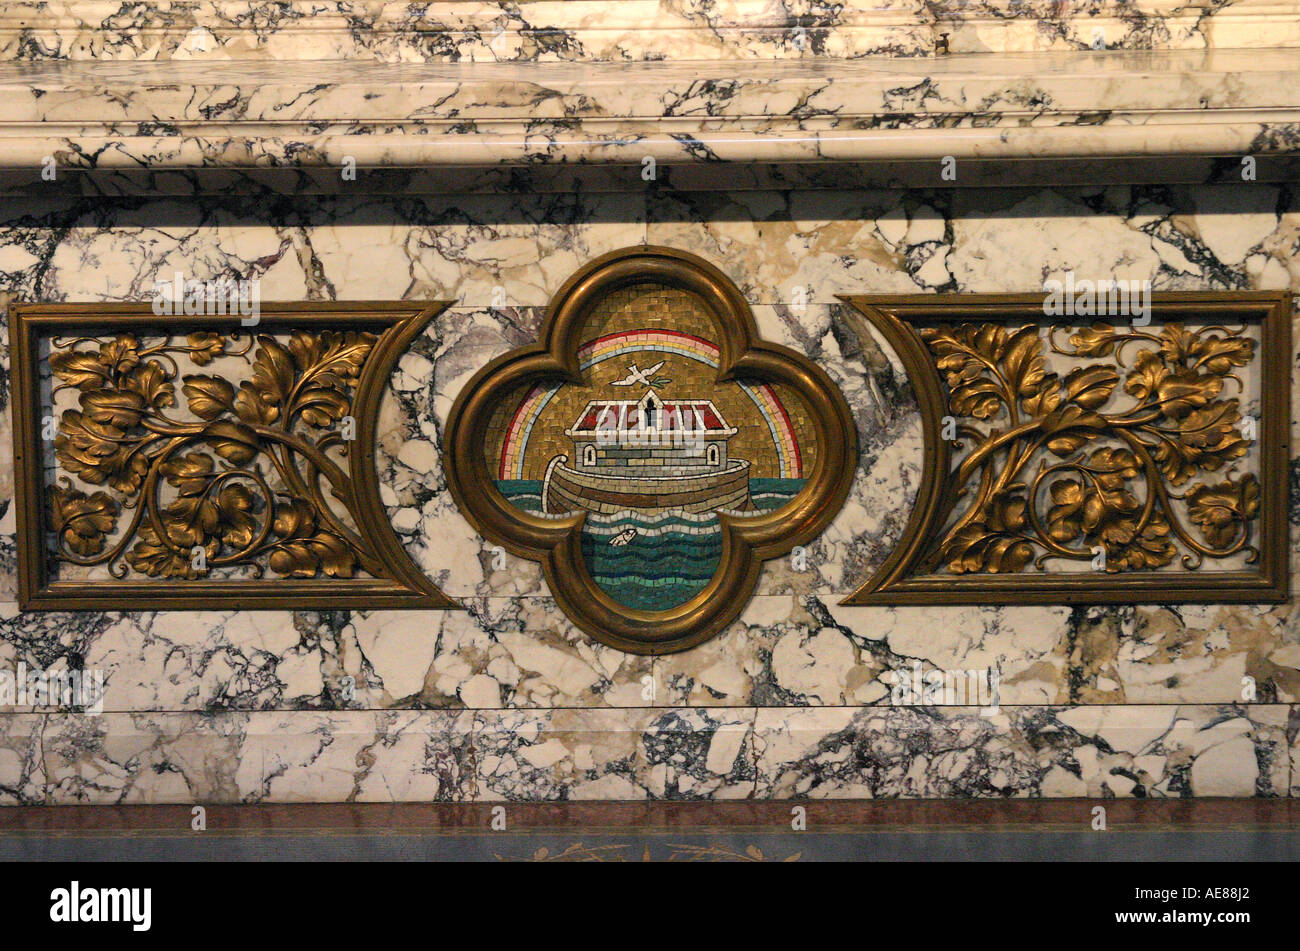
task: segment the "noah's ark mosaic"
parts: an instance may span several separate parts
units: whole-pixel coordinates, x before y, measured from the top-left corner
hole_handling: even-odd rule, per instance
[[[740,611],[761,559],[788,552],[806,532],[835,513],[854,459],[851,421],[841,395],[815,366],[788,350],[758,340],[747,305],[722,275],[697,258],[663,249],[639,249],[594,261],[556,297],[543,332],[556,358],[545,373],[532,349],[503,358],[471,382],[452,414],[450,470],[463,507],[487,534],[510,546],[513,526],[530,531],[539,544],[514,548],[529,557],[562,536],[567,557],[548,556],[551,569],[564,577],[552,586],[574,590],[575,620],[598,637],[607,636],[614,619],[633,630],[633,643],[652,652],[689,646],[682,633],[697,640]],[[473,430],[465,457],[457,454],[458,434]],[[483,400],[484,387],[501,391]]]

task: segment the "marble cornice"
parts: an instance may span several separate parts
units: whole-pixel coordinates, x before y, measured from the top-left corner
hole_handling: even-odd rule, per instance
[[[0,64],[0,169],[38,169],[48,155],[61,166],[87,169],[330,168],[352,160],[359,167],[428,167],[579,163],[640,165],[647,155],[665,163],[867,161],[887,160],[1221,156],[1293,153],[1300,142],[1300,53],[1289,49],[976,54],[920,59],[728,62],[392,64],[333,61],[253,62],[48,62]]]
[[[591,61],[808,58],[930,55],[939,35],[946,32],[954,53],[1067,50],[1095,47],[1099,36],[1107,49],[1186,49],[1300,46],[1298,0],[933,0],[781,0],[562,0],[426,0],[414,2],[339,0],[176,0],[161,4],[130,3],[125,0],[20,0],[0,7],[0,60],[366,59],[389,62],[482,61]]]

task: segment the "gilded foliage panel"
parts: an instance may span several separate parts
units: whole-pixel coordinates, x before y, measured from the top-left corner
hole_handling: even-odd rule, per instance
[[[453,606],[418,572],[402,550],[378,501],[373,446],[375,413],[394,360],[443,305],[356,305],[265,306],[256,328],[220,317],[159,321],[146,306],[22,306],[15,308],[16,460],[20,490],[20,596],[27,607],[171,606],[175,607],[372,606]]]
[[[850,298],[856,313],[885,337],[904,359],[923,409],[927,460],[920,500],[897,552],[848,603],[1106,602],[1283,599],[1286,591],[1285,497],[1289,398],[1289,295],[1263,293],[1154,295],[1152,321],[1138,324],[1081,317],[1072,328],[1043,317],[1041,296],[957,296],[933,298]]]

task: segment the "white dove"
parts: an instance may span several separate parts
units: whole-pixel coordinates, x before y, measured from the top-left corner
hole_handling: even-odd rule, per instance
[[[653,384],[649,377],[658,371],[666,361],[661,361],[643,371],[635,364],[628,367],[630,373],[626,378],[612,382],[612,386],[631,386],[639,383],[651,388]]]

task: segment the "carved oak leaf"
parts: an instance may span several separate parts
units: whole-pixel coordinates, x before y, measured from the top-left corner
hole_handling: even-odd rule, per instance
[[[923,331],[923,335],[936,356],[936,365],[945,372],[950,394],[950,405],[955,414],[986,420],[998,412],[1003,399],[1002,388],[986,374],[990,362],[996,360],[998,346],[1006,332],[1001,327],[989,326],[979,331],[972,325],[968,324],[955,328],[936,328]]]
[[[983,420],[993,417],[1000,409],[1003,401],[1001,387],[994,381],[981,377],[956,386],[951,390],[950,399],[951,408],[955,414]]]
[[[142,420],[146,405],[146,399],[140,393],[122,390],[104,389],[81,393],[80,402],[85,415],[94,422],[113,427],[124,432],[134,428]]]
[[[990,522],[999,532],[1016,533],[1021,532],[1028,526],[1027,501],[1025,497],[1017,493],[1003,492],[996,497],[991,508],[992,515]]]
[[[1105,419],[1100,415],[1072,404],[1066,404],[1042,419],[1041,429],[1044,434],[1051,437],[1046,444],[1048,449],[1058,456],[1065,457],[1076,451],[1086,442],[1096,437],[1106,425]]]
[[[1167,323],[1162,329],[1159,335],[1161,339],[1160,353],[1170,365],[1184,366],[1196,357],[1200,344],[1199,335],[1186,329],[1182,323]]]
[[[1189,517],[1198,527],[1209,544],[1216,548],[1228,548],[1237,538],[1244,525],[1258,516],[1260,505],[1260,485],[1254,474],[1248,474],[1235,482],[1230,479],[1216,485],[1198,484],[1189,491],[1187,497]]]
[[[250,386],[265,403],[282,408],[286,403],[294,385],[296,374],[292,357],[287,350],[269,336],[262,335],[257,338],[259,347],[254,362]]]
[[[1033,397],[1049,384],[1041,339],[1035,326],[1028,325],[1008,334],[1005,328],[994,324],[978,325],[966,324],[954,329],[934,328],[922,332],[936,357],[936,364],[947,373],[951,408],[957,414],[983,420],[993,417],[1009,399]]]
[[[1035,391],[1022,401],[1022,406],[1026,413],[1034,417],[1046,416],[1058,408],[1061,401],[1061,382],[1057,374],[1052,373],[1045,376]]]
[[[936,365],[946,373],[949,386],[953,388],[984,373],[990,361],[996,360],[998,345],[1005,336],[1005,329],[996,325],[989,325],[979,328],[971,324],[965,324],[958,327],[931,328],[922,331],[922,335],[936,356]]]
[[[294,361],[300,372],[305,374],[317,367],[327,367],[334,373],[353,378],[358,376],[369,352],[377,338],[371,333],[328,331],[318,335],[295,333],[290,339],[288,347]]]
[[[1033,556],[1033,546],[1025,539],[993,532],[987,524],[977,522],[965,526],[947,540],[944,547],[949,569],[956,573],[966,573],[984,571],[995,573],[1014,573],[1022,570]]]
[[[321,360],[324,350],[323,334],[308,334],[301,332],[294,332],[288,342],[288,350],[299,372],[305,372],[316,366]]]
[[[1085,496],[1082,484],[1076,480],[1062,479],[1052,483],[1049,491],[1054,505],[1048,510],[1048,535],[1059,544],[1067,544],[1075,539],[1082,533],[1083,507]]]
[[[1122,546],[1132,542],[1137,531],[1136,515],[1141,509],[1141,505],[1133,494],[1123,488],[1107,489],[1094,486],[1089,488],[1083,509],[1083,527],[1086,534],[1105,542],[1108,550],[1113,546]]]
[[[246,426],[228,421],[218,420],[207,425],[202,431],[218,455],[236,465],[243,465],[251,461],[261,451],[261,443],[255,432]]]
[[[1046,366],[1042,350],[1042,342],[1037,326],[1027,325],[1013,332],[998,349],[997,357],[1002,374],[1014,394],[1026,398],[1036,392],[1047,376]]]
[[[118,337],[101,345],[99,354],[100,362],[108,369],[114,373],[121,374],[127,373],[139,364],[139,341],[135,335],[127,334]]]
[[[175,543],[189,548],[210,540],[214,541],[219,518],[215,503],[210,499],[203,496],[181,496],[164,508],[164,522],[168,537]]]
[[[295,402],[295,408],[305,422],[318,428],[327,428],[337,422],[349,413],[351,403],[346,395],[338,389],[325,386],[315,386],[304,390]]]
[[[1157,444],[1154,456],[1162,473],[1169,481],[1171,485],[1179,486],[1195,475],[1199,470],[1197,461],[1201,454],[1199,450],[1174,439],[1165,439]]]
[[[327,354],[331,367],[344,373],[351,378],[359,377],[364,363],[378,338],[372,332],[349,332],[335,333],[329,338],[330,348]]]
[[[133,569],[151,577],[183,578],[189,580],[200,577],[202,573],[195,569],[189,548],[178,551],[162,542],[150,522],[146,520],[140,527],[137,542],[126,555],[126,559]],[[207,557],[211,558],[217,554],[217,541],[210,540],[204,547]]]
[[[1165,566],[1175,557],[1176,549],[1170,538],[1171,529],[1165,516],[1159,512],[1154,512],[1140,533],[1127,542],[1107,545],[1106,570],[1111,573],[1127,570],[1153,569]]]
[[[183,378],[182,390],[187,398],[190,411],[200,418],[210,421],[234,408],[235,389],[232,384],[222,378],[208,375],[188,375]]]
[[[199,452],[189,452],[182,456],[170,458],[159,466],[159,470],[169,484],[178,489],[180,496],[197,496],[205,491],[214,473],[214,463],[210,456]]]
[[[258,525],[253,515],[254,499],[245,486],[238,484],[227,484],[214,497],[207,494],[179,497],[164,509],[166,527],[170,538],[176,543],[191,546],[217,541],[242,549],[252,542]]]
[[[351,549],[339,538],[331,533],[317,530],[317,515],[304,500],[293,498],[277,504],[272,529],[281,538],[268,559],[271,568],[279,574],[300,577],[312,577],[320,570],[335,577],[351,577],[355,568],[355,559]]]
[[[1077,480],[1059,480],[1051,486],[1051,496],[1055,503],[1048,512],[1048,535],[1059,544],[1068,544],[1083,534],[1086,544],[1100,542],[1106,551],[1106,569],[1111,572],[1128,569],[1158,567],[1168,563],[1176,552],[1170,539],[1168,522],[1158,513],[1154,514],[1139,533],[1135,516],[1142,506],[1127,489],[1101,490],[1094,486],[1086,489]]]
[[[1220,392],[1223,384],[1221,377],[1190,371],[1173,373],[1154,351],[1144,350],[1139,353],[1134,368],[1127,377],[1124,390],[1140,400],[1152,402],[1168,418],[1178,420],[1196,408],[1204,406]]]
[[[1088,464],[1098,483],[1106,489],[1120,489],[1126,480],[1136,478],[1140,471],[1141,466],[1133,452],[1125,448],[1105,447],[1094,451]]]
[[[214,332],[196,332],[188,335],[187,342],[190,349],[189,357],[194,364],[200,366],[205,366],[211,363],[213,359],[224,354],[226,343],[225,338]]]
[[[1201,338],[1201,345],[1197,352],[1197,365],[1212,374],[1221,375],[1229,373],[1233,367],[1245,366],[1253,360],[1256,345],[1256,341],[1250,338],[1241,336],[1223,337],[1219,335],[1211,335]]]
[[[1215,471],[1228,462],[1246,455],[1250,443],[1242,436],[1236,425],[1240,418],[1236,400],[1217,402],[1191,413],[1179,421],[1179,429],[1173,432],[1161,431],[1163,437],[1157,445],[1155,457],[1166,477],[1175,487],[1182,484],[1202,470]]]
[[[307,537],[314,533],[316,525],[316,516],[311,506],[303,499],[293,498],[276,504],[272,529],[280,538],[289,539]]]
[[[1033,548],[1022,534],[1028,526],[1027,499],[1015,492],[1003,492],[991,499],[985,510],[983,518],[968,525],[954,535],[945,545],[942,557],[947,558],[951,569],[958,572],[984,571],[999,572],[1012,572],[1021,570],[1032,556]]]
[[[1048,511],[1048,535],[1059,544],[1066,544],[1084,534],[1090,542],[1101,541],[1108,547],[1125,545],[1132,541],[1137,531],[1135,516],[1142,506],[1127,488],[1127,480],[1138,476],[1139,465],[1133,453],[1124,448],[1105,447],[1095,451],[1085,467],[1091,478],[1087,484],[1073,479],[1062,479],[1051,484],[1050,493],[1054,505]]]
[[[1244,455],[1244,441],[1237,427],[1240,417],[1236,400],[1217,402],[1191,413],[1179,422],[1179,438],[1186,444],[1217,453],[1225,452],[1229,447],[1241,444]]]
[[[1119,381],[1119,376],[1111,367],[1103,365],[1094,365],[1075,369],[1066,376],[1064,383],[1066,398],[1087,409],[1097,409],[1108,400]]]
[[[1069,341],[1074,348],[1076,356],[1083,357],[1108,356],[1113,352],[1115,343],[1119,336],[1114,330],[1113,326],[1102,323],[1094,323],[1090,328],[1082,329],[1078,332],[1070,336]]]
[[[297,539],[279,543],[269,556],[268,562],[271,568],[279,574],[297,577],[313,577],[319,570],[333,577],[352,577],[355,565],[355,558],[350,548],[337,536],[327,532],[320,532],[311,538]]]
[[[120,511],[117,501],[102,490],[88,495],[78,490],[58,485],[50,486],[50,527],[60,538],[61,544],[78,555],[86,557],[98,554],[104,549],[106,536],[113,531]]]
[[[66,384],[84,391],[101,388],[111,379],[109,370],[97,355],[69,349],[57,351],[50,355],[49,362],[52,373]]]
[[[249,381],[242,381],[233,403],[234,411],[240,420],[246,423],[268,425],[277,421],[281,413],[277,404],[266,399],[261,391]]]
[[[257,530],[257,522],[254,514],[254,499],[246,486],[238,483],[228,483],[222,487],[216,498],[217,525],[214,531],[224,541],[237,549],[243,549],[251,543]]]
[[[1217,334],[1202,335],[1185,329],[1182,324],[1167,324],[1161,333],[1161,353],[1171,365],[1188,366],[1193,369],[1202,369],[1211,374],[1222,375],[1229,373],[1233,367],[1244,366],[1254,358],[1255,341],[1248,337],[1236,335],[1228,337]]]
[[[58,434],[54,442],[56,458],[66,470],[93,485],[108,484],[119,491],[132,496],[138,491],[148,471],[148,463],[142,452],[133,452],[135,445],[123,442],[125,431],[111,424],[99,422],[76,410],[67,410],[62,415]]]
[[[143,399],[145,407],[157,410],[175,405],[174,387],[166,371],[157,362],[149,361],[137,367],[122,382],[123,391],[136,393]]]

